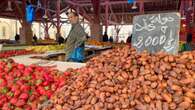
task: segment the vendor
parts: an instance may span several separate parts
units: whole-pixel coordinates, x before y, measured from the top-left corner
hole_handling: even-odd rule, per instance
[[[20,37],[19,33],[18,35],[17,33],[15,36],[15,42],[18,43],[19,43]]]
[[[182,47],[183,47],[182,50],[183,51],[191,51],[192,49],[192,43],[191,45],[192,39],[192,33],[189,33],[187,34],[186,43],[184,43]]]
[[[83,62],[84,58],[84,43],[86,39],[86,34],[84,30],[84,29],[79,22],[79,17],[77,13],[75,12],[69,12],[71,13],[67,13],[68,18],[70,22],[72,25],[71,29],[67,38],[67,40],[65,44],[65,55],[66,53],[65,61],[70,61]]]
[[[59,45],[64,43],[65,39],[60,35],[56,38],[58,38],[58,43]]]
[[[103,37],[103,42],[108,42],[108,36],[106,31],[105,30]]]
[[[36,45],[37,41],[37,37],[34,33],[33,40],[33,41]]]
[[[129,36],[128,37],[126,41],[127,44],[131,45],[132,34]]]
[[[113,38],[114,37],[110,36],[109,40],[112,44],[113,40]]]

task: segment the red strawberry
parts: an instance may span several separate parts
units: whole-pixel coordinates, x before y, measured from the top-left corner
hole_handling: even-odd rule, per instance
[[[4,103],[2,109],[3,110],[11,110],[10,107],[10,103]]]
[[[7,84],[6,80],[2,78],[0,78],[0,87],[5,87]]]
[[[36,81],[36,86],[38,86],[42,84],[43,80],[39,79],[37,80]]]
[[[37,92],[42,95],[45,95],[46,93],[46,92],[43,87],[40,86],[37,88]]]
[[[21,99],[16,102],[16,106],[19,107],[23,106],[25,103],[25,101]]]
[[[3,106],[4,102],[5,101],[0,100],[0,107]]]
[[[49,98],[52,96],[52,91],[47,91],[46,94]]]
[[[21,85],[20,89],[24,91],[22,92],[28,92],[30,90],[30,86],[26,85]]]
[[[48,86],[49,84],[49,82],[48,81],[44,81],[42,85],[44,86]]]
[[[24,64],[18,64],[18,66],[17,66],[19,70],[24,70],[25,68]]]
[[[7,98],[10,99],[14,96],[14,93],[10,91],[7,93]]]
[[[26,110],[31,110],[31,106],[29,105],[25,105],[24,108]]]
[[[16,104],[17,100],[17,98],[12,98],[10,101],[11,104]]]
[[[22,93],[19,97],[20,99],[24,99],[24,100],[28,99],[28,94],[26,93]]]
[[[36,95],[31,95],[28,100],[30,101],[34,101],[36,97]]]
[[[21,93],[20,90],[15,90],[14,95],[14,97],[20,96],[18,95]]]
[[[15,92],[15,91],[19,89],[21,87],[18,85],[14,85],[11,87],[11,91]]]
[[[68,72],[64,72],[65,77],[66,76],[69,76],[71,74]]]

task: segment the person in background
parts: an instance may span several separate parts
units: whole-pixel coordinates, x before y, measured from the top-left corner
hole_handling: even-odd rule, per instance
[[[70,13],[66,13],[68,17],[68,19],[70,22],[72,26],[66,41],[65,46],[65,55],[66,53],[65,61],[69,61],[82,62],[84,61],[84,44],[86,40],[86,34],[84,30],[84,29],[79,22],[79,17],[77,13],[75,12],[68,12]]]
[[[131,45],[132,34],[129,36],[128,37],[126,41],[127,44],[130,45]]]
[[[32,42],[37,43],[37,37],[34,33],[33,40],[34,41]]]
[[[113,40],[113,38],[114,37],[110,36],[109,40],[112,44]]]
[[[192,51],[192,43],[191,45],[192,39],[192,33],[189,33],[187,34],[186,43],[183,44],[183,47],[181,51]]]
[[[18,43],[19,43],[20,37],[19,33],[18,35],[17,33],[15,36],[15,42]]]
[[[89,39],[91,37],[87,34],[86,33],[86,38]]]
[[[103,36],[103,42],[107,42],[108,40],[108,36],[106,31]]]
[[[58,44],[63,44],[65,40],[61,35],[59,35],[58,40]]]

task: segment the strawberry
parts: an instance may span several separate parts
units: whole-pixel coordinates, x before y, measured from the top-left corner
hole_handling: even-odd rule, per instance
[[[48,86],[49,85],[49,81],[44,81],[42,85],[44,86]]]
[[[71,74],[68,72],[64,72],[65,77],[66,76],[69,76]]]
[[[18,64],[18,66],[17,66],[19,70],[24,70],[25,68],[24,64]]]
[[[0,87],[5,87],[7,84],[6,80],[2,78],[0,78]]]
[[[29,97],[27,93],[22,93],[19,97],[20,99],[24,99],[25,100],[29,98],[27,97]]]
[[[17,100],[17,98],[12,98],[10,101],[11,104],[16,104]]]
[[[25,103],[25,101],[21,99],[19,99],[16,103],[15,105],[18,107],[20,107],[24,105]]]

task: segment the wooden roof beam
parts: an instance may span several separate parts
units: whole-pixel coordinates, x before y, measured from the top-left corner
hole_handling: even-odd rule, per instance
[[[91,3],[82,3],[74,2],[70,0],[68,0],[64,1],[72,5],[83,6],[93,6],[93,2]],[[128,4],[128,1],[127,0],[123,1],[125,0],[119,0],[117,1],[109,1],[109,5],[122,4]],[[140,3],[145,2],[143,3],[150,2],[161,2],[158,0],[136,0],[137,3]],[[96,0],[100,2],[100,5],[106,5],[106,3],[104,2],[99,1],[101,0]]]

